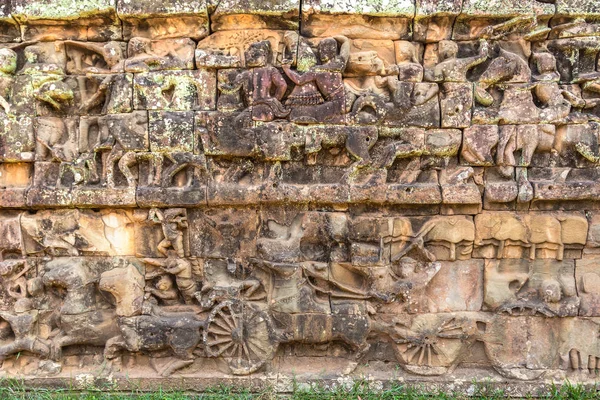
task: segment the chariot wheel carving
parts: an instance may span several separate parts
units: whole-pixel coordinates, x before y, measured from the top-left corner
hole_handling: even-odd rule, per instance
[[[271,321],[268,314],[251,304],[232,300],[222,302],[213,308],[207,320],[206,328],[203,334],[203,341],[206,353],[210,357],[221,357],[225,359],[234,375],[245,375],[253,373],[263,366],[267,360],[272,358],[277,348],[278,344],[273,338]]]

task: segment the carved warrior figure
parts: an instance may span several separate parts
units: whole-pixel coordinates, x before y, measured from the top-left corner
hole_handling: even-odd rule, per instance
[[[167,275],[160,275],[157,279],[156,277],[155,287],[146,287],[146,292],[151,295],[157,298],[163,305],[168,306],[174,306],[179,304],[179,293],[175,288],[171,277]],[[153,261],[149,261],[148,259],[144,260],[151,265]]]
[[[26,351],[46,357],[50,355],[50,347],[48,342],[40,338],[37,334],[37,325],[39,317],[37,310],[33,309],[33,304],[31,299],[27,298],[20,298],[14,305],[14,312],[0,311],[0,317],[9,323],[14,335],[14,340],[8,344],[0,345],[0,359],[3,360],[9,356],[24,351]]]
[[[195,280],[193,279],[192,272],[192,263],[186,259],[179,256],[175,250],[167,250],[166,259],[145,259],[144,261],[148,264],[160,267],[164,271],[169,274],[174,276],[177,288],[181,293],[184,298],[186,304],[194,304],[195,302],[197,289]],[[168,300],[170,286],[169,285],[170,281],[164,281],[157,283],[164,287],[164,289],[160,289],[157,287],[160,291],[157,297]],[[157,291],[151,291],[154,293]]]
[[[289,64],[283,64],[284,73],[297,85],[288,99],[290,105],[294,105],[290,119],[302,123],[308,123],[325,122],[336,116],[342,115],[345,111],[345,100],[342,73],[345,69],[348,62],[350,51],[350,41],[342,35],[337,37],[321,39],[318,46],[318,52],[320,64],[316,64],[316,58],[307,46],[300,47],[304,54],[299,55],[299,65],[301,74],[292,70]],[[340,47],[338,53],[338,42]]]
[[[364,81],[358,84],[349,80],[345,80],[346,111],[356,114],[364,106],[360,103],[370,96],[374,96],[381,97],[386,104],[392,102],[392,106],[400,107],[406,109],[411,103],[411,94],[399,82],[421,82],[423,78],[423,68],[417,58],[415,46],[409,42],[401,42],[397,47],[398,54],[396,54],[397,64],[390,65],[386,67],[379,58],[380,67],[375,70],[376,75],[364,77]],[[415,100],[412,105],[418,106],[427,102],[432,97]],[[377,108],[381,105],[373,105]],[[378,108],[375,112],[381,112]],[[362,101],[356,102],[357,99]]]
[[[158,245],[158,251],[166,257],[169,257],[168,249],[172,249],[178,257],[185,257],[184,242],[184,230],[188,228],[186,210],[181,208],[168,209],[163,211],[155,208],[149,211],[148,219],[153,222],[161,225],[164,237]]]
[[[484,62],[489,57],[489,46],[486,40],[480,40],[479,52],[476,56],[464,58],[458,58],[458,45],[452,41],[443,41],[439,42],[439,62],[435,67],[424,72],[425,79],[434,82],[467,82],[467,72],[474,67]]]
[[[123,68],[123,52],[119,42],[110,42],[103,44],[68,40],[63,43],[72,50],[70,58],[74,65],[73,69],[75,73],[103,73],[120,72]]]
[[[243,90],[245,94],[245,101],[248,106],[252,106],[252,119],[265,122],[271,121],[276,118],[282,118],[287,116],[290,111],[285,108],[281,102],[287,88],[287,84],[279,71],[269,63],[272,58],[271,49],[271,45],[269,41],[262,41],[260,42],[251,44],[245,54],[246,66],[251,68],[236,76],[235,80],[230,84],[220,83],[219,87],[227,92],[234,92],[238,90]]]

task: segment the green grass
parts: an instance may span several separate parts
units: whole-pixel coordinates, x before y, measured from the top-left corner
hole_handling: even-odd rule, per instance
[[[27,388],[17,381],[0,380],[0,400],[124,400],[188,400],[192,399],[205,400],[245,400],[249,399],[256,400],[286,399],[305,400],[318,400],[322,399],[333,400],[385,400],[389,399],[408,400],[431,399],[503,399],[507,397],[503,391],[493,388],[490,384],[482,383],[474,383],[470,395],[435,392],[425,392],[421,389],[399,385],[383,390],[377,390],[369,386],[367,382],[359,382],[350,387],[326,388],[322,386],[313,386],[309,388],[301,388],[295,385],[292,393],[282,394],[276,394],[273,390],[267,389],[258,392],[240,391],[230,387],[218,387],[196,394],[160,391],[150,393],[138,392],[125,393],[94,389],[83,391],[76,391],[64,389],[53,389]],[[571,399],[575,400],[600,399],[600,391],[596,391],[589,387],[585,388],[580,385],[573,385],[568,382],[560,386],[553,386],[545,393],[539,393],[535,398],[552,400],[557,399]]]

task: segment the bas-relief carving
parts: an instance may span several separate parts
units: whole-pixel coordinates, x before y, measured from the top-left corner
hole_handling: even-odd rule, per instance
[[[65,377],[89,364],[115,374],[202,376],[208,367],[221,377],[278,371],[280,357],[311,355],[344,359],[340,373],[350,374],[367,361],[394,361],[408,374],[443,375],[476,365],[510,379],[535,380],[546,374],[585,380],[594,377],[599,367],[597,237],[600,90],[598,8],[579,10],[578,4],[493,0],[487,3],[420,0],[394,3],[383,9],[377,4],[308,3],[280,2],[267,12],[257,4],[182,2],[168,4],[94,1],[99,11],[70,19],[60,6],[53,15],[17,0],[8,12],[0,6],[0,345],[1,369],[9,374]]]

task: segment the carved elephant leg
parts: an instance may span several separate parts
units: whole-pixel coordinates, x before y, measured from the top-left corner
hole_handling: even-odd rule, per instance
[[[205,175],[208,179],[210,176],[207,163],[206,158],[203,154],[198,155],[194,155],[189,166],[193,167],[193,171],[188,172],[188,185],[190,185],[194,175],[198,175],[199,179],[201,175]]]
[[[559,261],[562,261],[564,256],[564,244],[560,243],[558,245],[557,251],[557,255],[556,259]]]
[[[576,349],[571,349],[569,352],[569,358],[571,366],[572,369],[577,370],[581,369],[582,365],[580,356],[580,352]]]
[[[163,171],[163,154],[157,154],[151,153],[149,157],[149,171],[147,179],[147,184],[150,186],[161,186],[161,179]]]
[[[505,246],[505,241],[503,240],[499,240],[498,243],[498,247],[496,257],[497,259],[504,258]]]
[[[6,358],[23,350],[27,350],[20,347],[16,341],[13,342],[5,345],[0,346],[0,360],[5,360]]]
[[[19,353],[23,351],[28,351],[32,353],[37,354],[43,357],[47,357],[50,353],[49,345],[42,340],[32,336],[29,336],[18,339],[16,339],[12,342],[5,345],[0,346],[0,362],[4,360],[8,357],[15,354]]]
[[[35,337],[32,340],[30,351],[33,353],[41,355],[43,357],[47,357],[50,355],[51,351],[51,347],[50,345],[51,343],[45,340]]]
[[[536,245],[535,243],[531,243],[530,248],[529,257],[531,260],[535,260],[536,256]]]
[[[57,179],[56,183],[56,187],[59,188],[63,186],[62,183],[62,179],[65,174],[68,169],[69,171],[69,164],[66,162],[61,162],[59,166],[59,170]]]
[[[98,183],[100,179],[97,168],[97,163],[95,158],[95,154],[93,154],[90,158],[84,161],[84,168],[87,169],[87,179],[86,183]]]
[[[186,186],[191,186],[195,172],[196,171],[189,171],[190,168],[201,170],[201,173],[207,174],[208,170],[204,155],[173,154],[169,157],[173,163],[173,164],[164,171],[164,176],[162,184],[165,187],[170,186],[175,175],[186,168],[189,168],[186,172]]]
[[[502,126],[500,129],[500,133],[497,151],[497,164],[500,168],[501,174],[506,177],[510,177],[512,174],[512,170],[516,163],[514,155],[517,145],[517,126]]]
[[[537,127],[527,126],[521,126],[518,133],[521,140],[522,146],[522,150],[521,159],[519,165],[525,167],[530,165],[533,155],[539,144],[540,140],[539,136],[544,133],[538,132]]]
[[[593,355],[589,355],[588,358],[588,365],[587,365],[589,373],[593,374],[597,368],[598,366],[598,359]]]
[[[357,367],[360,360],[367,352],[370,348],[370,344],[366,342],[358,344],[356,343],[350,343],[352,348],[355,353],[353,356],[353,360],[349,362],[345,369],[344,368],[343,374],[346,375],[351,374]]]

